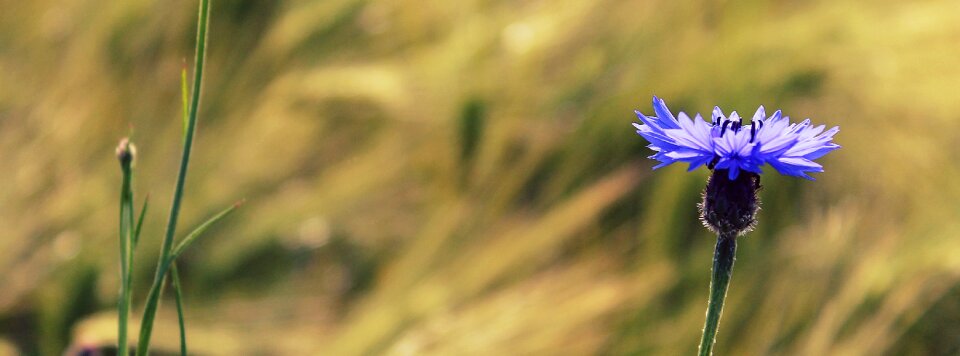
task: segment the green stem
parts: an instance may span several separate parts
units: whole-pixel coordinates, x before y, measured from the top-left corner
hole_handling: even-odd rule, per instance
[[[121,267],[120,274],[121,288],[118,309],[118,348],[120,354],[126,354],[121,350],[128,350],[128,326],[129,310],[131,302],[131,270],[133,262],[132,242],[133,226],[133,203],[132,182],[133,178],[132,165],[132,160],[121,161],[122,177],[120,212],[120,233],[119,242]]]
[[[714,260],[710,290],[710,294],[705,324],[699,348],[699,356],[707,356],[712,355],[712,351],[716,336],[726,294],[731,276],[735,258],[736,246],[736,236],[728,234],[721,234],[718,238],[714,256]]]
[[[187,347],[185,327],[185,322],[183,305],[182,294],[182,290],[179,278],[179,274],[176,263],[173,263],[171,270],[171,277],[176,299],[176,306],[178,317],[180,336],[180,344],[181,356],[187,356]]]
[[[201,87],[204,66],[207,37],[208,16],[210,4],[210,0],[200,0],[197,39],[195,56],[191,103],[189,111],[189,118],[183,144],[183,149],[180,167],[173,198],[165,236],[161,250],[161,254],[153,283],[149,293],[142,320],[139,340],[136,352],[137,356],[145,356],[148,350],[154,321],[165,276],[172,262],[170,258],[186,178],[192,147],[200,101]]]

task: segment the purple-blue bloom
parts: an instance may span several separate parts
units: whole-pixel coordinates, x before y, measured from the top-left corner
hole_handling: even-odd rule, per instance
[[[831,141],[840,128],[834,127],[825,131],[825,126],[812,126],[809,119],[793,124],[778,110],[768,117],[761,105],[748,125],[743,125],[740,117],[735,111],[726,117],[719,107],[715,107],[709,124],[698,114],[692,119],[682,111],[675,117],[667,107],[663,100],[654,96],[653,105],[655,116],[647,116],[638,111],[636,113],[641,123],[634,123],[638,134],[650,142],[649,148],[657,153],[649,157],[661,162],[655,169],[677,162],[689,163],[689,171],[706,164],[710,169],[727,169],[729,180],[735,180],[741,170],[760,174],[762,165],[768,164],[782,174],[814,180],[806,173],[823,171],[822,166],[813,161],[840,146]]]

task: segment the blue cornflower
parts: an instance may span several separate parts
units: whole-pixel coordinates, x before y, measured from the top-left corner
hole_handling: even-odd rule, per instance
[[[718,234],[707,314],[698,355],[711,355],[726,293],[732,273],[737,237],[751,231],[757,222],[761,167],[768,164],[782,174],[812,179],[807,173],[823,171],[822,166],[813,161],[840,147],[831,141],[839,129],[835,127],[825,131],[825,126],[812,126],[809,120],[794,124],[778,110],[768,117],[762,105],[755,113],[749,125],[744,125],[736,111],[727,116],[718,107],[714,107],[709,124],[698,114],[692,119],[682,111],[675,117],[660,98],[653,97],[654,116],[647,116],[638,111],[636,113],[641,123],[634,123],[638,134],[651,143],[647,146],[657,153],[649,157],[661,162],[654,169],[678,162],[688,163],[690,171],[704,165],[713,171],[708,179],[699,208],[701,220],[707,228]]]
[[[706,164],[710,169],[727,170],[729,179],[734,181],[742,170],[760,175],[762,165],[768,164],[782,174],[814,180],[806,173],[823,171],[822,166],[813,161],[840,146],[831,141],[840,128],[834,127],[825,131],[825,126],[812,126],[809,119],[793,124],[778,110],[768,117],[761,105],[748,125],[744,126],[739,115],[734,111],[727,117],[718,106],[714,108],[711,122],[707,123],[698,113],[693,119],[681,111],[675,118],[661,98],[653,97],[653,106],[656,116],[647,116],[638,111],[636,113],[641,123],[634,123],[637,133],[649,141],[648,147],[657,152],[650,157],[660,162],[655,169],[677,162],[689,163],[689,171]]]

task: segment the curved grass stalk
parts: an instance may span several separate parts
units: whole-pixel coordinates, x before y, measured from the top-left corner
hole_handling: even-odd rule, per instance
[[[182,297],[182,290],[179,277],[179,273],[176,264],[173,264],[170,276],[172,280],[172,284],[174,289],[179,328],[181,356],[187,356],[187,347],[185,325],[184,313]]]
[[[148,350],[152,333],[153,324],[159,304],[159,300],[163,287],[165,277],[172,263],[171,255],[189,163],[192,147],[200,101],[207,37],[208,17],[210,5],[210,0],[200,0],[199,9],[197,39],[195,55],[192,93],[186,128],[184,135],[182,156],[165,235],[161,249],[161,253],[153,283],[149,292],[141,324],[140,335],[136,352],[137,356],[145,356]]]

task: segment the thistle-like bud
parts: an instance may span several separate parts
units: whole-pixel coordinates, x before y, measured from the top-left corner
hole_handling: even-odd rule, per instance
[[[730,181],[727,169],[718,169],[713,171],[704,190],[702,203],[699,205],[702,223],[709,229],[723,236],[736,237],[752,230],[756,222],[756,214],[759,209],[759,202],[757,192],[760,187],[760,175],[750,172],[743,171],[734,179]]]
[[[122,138],[115,151],[122,168],[131,167],[136,155],[136,149],[134,145],[130,142],[128,138]]]

